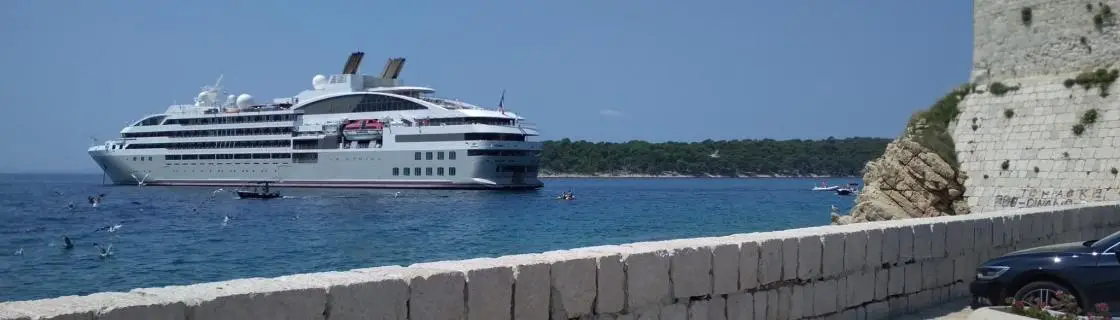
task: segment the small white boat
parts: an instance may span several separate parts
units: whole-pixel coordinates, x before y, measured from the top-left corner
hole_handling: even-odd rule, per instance
[[[834,191],[839,189],[841,187],[833,185],[835,186],[821,186],[813,187],[812,190],[815,191]]]

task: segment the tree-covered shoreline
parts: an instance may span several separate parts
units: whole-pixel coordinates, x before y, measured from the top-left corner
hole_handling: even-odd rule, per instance
[[[838,139],[830,137],[822,140],[775,140],[771,139],[751,140],[731,140],[692,142],[668,142],[654,143],[636,140],[622,143],[577,141],[566,139],[545,141],[541,157],[540,174],[544,176],[561,177],[585,177],[590,176],[623,177],[815,177],[821,176],[844,177],[859,176],[866,163],[880,156],[891,139],[860,137]]]

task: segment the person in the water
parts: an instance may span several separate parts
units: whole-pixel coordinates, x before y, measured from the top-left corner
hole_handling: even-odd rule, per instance
[[[71,240],[68,236],[64,236],[64,249],[72,249],[74,246]]]

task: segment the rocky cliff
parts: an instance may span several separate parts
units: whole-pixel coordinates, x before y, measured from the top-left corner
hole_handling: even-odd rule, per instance
[[[843,216],[833,213],[832,219],[835,224],[961,214],[970,213],[963,195],[966,176],[959,172],[954,143],[948,131],[959,115],[958,104],[975,89],[966,85],[946,95],[928,110],[915,114],[900,137],[889,144],[881,157],[866,164],[863,175],[865,186],[856,199],[856,204],[849,215]]]

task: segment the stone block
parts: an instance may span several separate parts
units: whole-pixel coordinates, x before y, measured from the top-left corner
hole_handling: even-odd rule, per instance
[[[920,311],[929,307],[930,305],[930,295],[931,291],[927,290],[928,291],[923,291],[917,292],[907,296],[907,312],[915,312]]]
[[[711,300],[709,300],[707,305],[708,309],[707,315],[709,320],[728,320],[727,314],[728,312],[727,307],[727,299],[721,296],[713,296]],[[749,303],[753,304],[753,301],[746,301]]]
[[[882,249],[882,262],[893,265],[900,263],[900,236],[901,228],[887,227],[882,229],[881,228],[883,234]]]
[[[822,250],[823,245],[821,237],[814,235],[799,237],[798,240],[797,259],[793,262],[797,267],[797,276],[792,279],[810,280],[821,276]],[[786,260],[785,263],[789,263],[792,261]]]
[[[932,247],[935,240],[933,237],[932,225],[928,224],[913,225],[914,239],[913,243],[914,251],[914,256],[915,260],[924,260],[932,257]]]
[[[758,305],[759,299],[764,300],[761,302],[765,303],[765,296],[759,292],[753,294],[744,292],[727,295],[726,308],[727,319],[746,319],[751,318],[751,316]],[[765,304],[764,305],[762,310],[765,310]]]
[[[673,297],[686,300],[691,297],[710,295],[712,291],[712,252],[710,247],[702,246],[688,246],[673,249],[670,260],[670,269]]]
[[[339,272],[328,272],[282,276],[279,280],[304,282],[322,287],[327,291],[327,312],[331,319],[407,319],[408,313],[409,283],[409,270],[398,266],[370,268]]]
[[[879,284],[876,279],[876,271],[861,271],[842,279],[845,283],[840,307],[845,308],[860,305],[875,300],[876,292],[878,289]],[[883,285],[885,290],[886,283],[884,280]]]
[[[799,319],[806,317],[813,316],[813,288],[811,283],[806,285],[795,285],[790,288],[790,306],[788,316],[789,319]]]
[[[837,276],[845,272],[846,238],[846,234],[842,233],[830,233],[820,237],[822,248],[822,259],[821,264],[820,277],[828,278]],[[862,262],[863,258],[861,257],[858,261]]]
[[[727,294],[739,291],[740,282],[743,278],[739,271],[744,268],[740,259],[740,244],[736,243],[727,243],[712,246],[712,294]],[[757,243],[749,242],[753,245],[752,249],[753,255],[752,261],[748,263],[749,281],[752,281],[750,289],[757,286],[757,282],[758,252]]]
[[[937,267],[941,267],[942,260],[928,260],[921,263],[922,267],[921,271],[922,273],[921,286],[919,290],[925,290],[937,287],[942,283],[938,283],[940,271]]]
[[[689,314],[687,305],[683,303],[676,303],[663,306],[660,311],[660,319],[668,320],[671,319],[676,319],[687,320]]]
[[[843,267],[844,272],[851,272],[863,269],[868,263],[867,251],[868,243],[868,235],[866,231],[862,230],[857,230],[845,235],[843,255],[844,262]]]
[[[908,313],[908,298],[909,297],[905,296],[898,297],[892,298],[887,301],[889,309],[888,313],[892,317]]]
[[[552,318],[575,318],[593,313],[593,307],[597,293],[597,257],[611,255],[603,252],[563,250],[543,253],[538,257],[550,262],[551,310]],[[667,272],[661,276],[663,280],[667,280]]]
[[[865,311],[863,307],[855,307],[857,308],[847,309],[842,311],[839,317],[840,320],[862,320],[866,319]]]
[[[766,292],[765,302],[765,306],[760,310],[765,310],[765,317],[758,317],[758,311],[756,311],[756,319],[778,319],[781,314],[779,309],[781,309],[780,301],[779,296],[780,295],[779,290],[770,290]],[[756,300],[756,307],[758,306],[757,303],[758,300]],[[755,293],[756,295],[759,293]]]
[[[795,237],[790,237],[781,239],[781,247],[782,251],[781,264],[782,273],[781,280],[789,280],[798,279],[799,240]],[[819,263],[819,257],[816,261]]]
[[[966,238],[967,240],[966,226],[966,222],[962,221],[952,221],[946,224],[946,245],[945,243],[946,256],[951,257],[957,257],[963,254],[966,250],[963,245]]]
[[[874,286],[874,300],[882,300],[890,295],[890,271],[887,269],[879,269],[874,271],[873,270],[875,279]],[[899,286],[900,291],[902,286]]]
[[[904,263],[916,260],[915,249],[915,231],[913,227],[908,225],[897,227],[899,238],[899,263]]]
[[[433,272],[421,269],[412,274],[409,283],[410,290],[409,301],[409,320],[429,319],[465,319],[466,315],[465,291],[466,283],[466,276],[461,272],[455,272],[442,270]],[[208,319],[206,316],[198,319]]]
[[[942,286],[949,285],[955,281],[954,276],[954,261],[951,259],[942,259],[938,260],[937,273],[937,277],[936,286]]]
[[[905,273],[906,265],[900,265],[888,269],[889,273],[889,277],[888,296],[892,296],[904,293],[905,291],[906,277]]]
[[[908,264],[903,267],[905,280],[903,292],[907,294],[913,293],[921,290],[923,273],[922,272],[921,263],[911,263],[913,264]]]
[[[647,248],[635,247],[632,251],[622,252],[622,261],[625,267],[626,275],[627,302],[628,310],[634,310],[646,307],[661,305],[672,300],[669,281],[670,256],[667,250],[656,248]]]
[[[931,251],[932,258],[942,258],[947,256],[948,229],[946,223],[936,223],[932,225],[932,234]]]
[[[780,239],[766,239],[760,243],[759,250],[760,253],[759,258],[756,262],[758,266],[758,285],[767,285],[782,280],[784,267],[782,262],[786,261],[785,252],[783,249],[784,240]],[[749,282],[749,249],[747,243],[743,243],[740,262],[741,263],[740,276],[741,288],[748,288]],[[794,252],[791,259],[796,259],[796,252]],[[796,246],[793,246],[793,250],[796,251]]]
[[[812,296],[813,306],[813,314],[814,316],[827,314],[839,311],[837,304],[839,292],[837,290],[837,280],[825,280],[813,284]]]
[[[32,320],[33,315],[23,312],[7,308],[6,303],[0,303],[0,319],[7,320]],[[185,313],[184,316],[178,319],[185,319]]]
[[[687,314],[685,320],[692,319],[709,319],[712,317],[709,315],[710,307],[711,303],[707,300],[696,300],[688,303]]]
[[[506,264],[501,260],[490,258],[477,258],[465,260],[432,262],[412,264],[411,268],[441,269],[462,272],[466,278],[466,300],[467,320],[491,319],[498,320],[511,318],[513,287],[514,282],[512,265]]]
[[[866,261],[865,265],[871,269],[879,268],[883,262],[884,234],[882,229],[878,228],[873,228],[866,231],[866,247],[865,251]]]
[[[601,256],[596,258],[596,263],[598,268],[597,279],[597,291],[595,307],[595,311],[600,314],[611,313],[617,313],[623,311],[625,304],[625,282],[626,278],[620,254],[612,254]]]
[[[788,319],[789,317],[792,301],[792,289],[789,285],[785,287],[782,287],[777,290],[777,309],[776,313],[778,319]]]
[[[552,263],[540,255],[533,254],[498,257],[502,262],[512,266],[513,272],[513,293],[512,297],[513,311],[512,316],[514,320],[549,320],[549,308],[551,300],[551,275],[550,268]],[[604,286],[610,287],[610,282],[605,282]],[[619,277],[618,282],[623,281],[623,276]],[[606,305],[611,301],[608,296]]]
[[[0,303],[0,319],[62,319],[87,320],[100,319],[148,319],[171,320],[186,319],[186,305],[178,300],[175,295],[150,295],[131,292],[126,293],[116,292],[105,292],[82,296],[65,296],[53,298],[36,300],[7,302]]]
[[[882,301],[869,304],[866,307],[866,319],[871,320],[888,319],[890,316],[890,308],[887,301]]]
[[[131,293],[168,297],[174,297],[186,304],[186,313],[188,319],[298,319],[324,319],[323,311],[326,307],[327,299],[326,289],[317,285],[302,282],[260,278],[248,278],[219,282],[205,283],[183,286],[135,289]],[[445,274],[440,271],[429,271],[423,274]],[[462,302],[461,287],[458,301]]]

